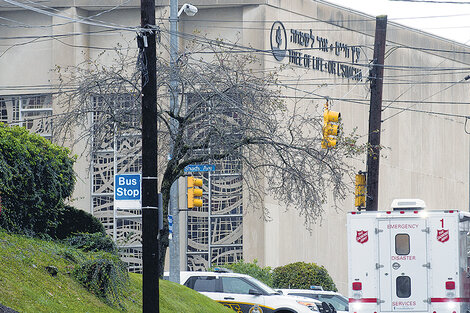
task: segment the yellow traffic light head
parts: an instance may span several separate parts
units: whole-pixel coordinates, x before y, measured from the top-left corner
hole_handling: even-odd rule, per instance
[[[338,125],[328,124],[323,127],[324,136],[337,136],[339,132],[339,127]]]
[[[324,113],[324,122],[327,123],[334,122],[338,122],[341,115],[339,112],[332,111],[328,110],[325,110]]]
[[[358,173],[360,174],[356,174],[355,187],[355,206],[359,208],[361,208],[365,207],[366,203],[366,178],[365,173],[361,172]]]
[[[194,205],[194,207],[202,207],[203,205],[203,200],[201,199],[194,199],[193,203]]]
[[[327,148],[336,146],[338,140],[328,137],[327,138],[322,140],[321,145],[321,146],[323,149],[327,149]]]
[[[194,188],[192,189],[193,191],[193,195],[197,197],[202,197],[203,193],[203,190],[198,188]]]
[[[339,112],[331,111],[326,108],[323,115],[324,119],[324,123],[322,131],[323,138],[321,144],[321,148],[325,149],[336,146],[337,142],[335,136],[337,136],[339,132],[339,125],[333,124],[334,123],[338,123],[341,115]]]
[[[187,195],[187,208],[202,207],[203,203],[202,199],[194,198],[197,197],[202,197],[203,193],[203,190],[196,187],[202,187],[203,183],[203,179],[197,179],[191,176],[187,178],[187,188],[188,186]]]
[[[187,177],[187,187],[190,188],[191,188],[195,186],[202,187],[203,183],[203,180],[201,179],[197,179],[191,176]]]

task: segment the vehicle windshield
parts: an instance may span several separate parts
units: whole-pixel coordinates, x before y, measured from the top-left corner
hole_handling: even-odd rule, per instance
[[[334,306],[334,308],[338,311],[349,311],[349,303],[348,299],[340,295],[326,294],[309,293],[303,292],[288,292],[288,295],[292,295],[306,297],[315,299],[320,301],[329,303]]]
[[[332,304],[334,306],[336,310],[341,311],[347,311],[349,310],[348,305],[349,305],[349,301],[345,298],[341,296],[337,295],[319,294],[318,296],[318,300]]]
[[[267,285],[256,279],[252,277],[246,277],[247,280],[261,289],[267,294],[271,294],[270,295],[274,294],[278,294],[280,293],[276,291]]]

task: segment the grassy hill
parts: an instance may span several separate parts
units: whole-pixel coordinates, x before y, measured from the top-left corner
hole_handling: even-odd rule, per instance
[[[142,275],[130,273],[130,284],[126,295],[122,302],[122,308],[109,306],[105,302],[88,291],[72,277],[71,272],[78,263],[95,257],[96,253],[86,253],[63,244],[10,234],[0,230],[0,303],[22,313],[54,313],[79,312],[88,313],[97,312],[101,313],[112,312],[142,312]],[[233,313],[233,311],[186,287],[166,281],[160,281],[160,312],[169,313]],[[45,267],[52,266],[58,269],[57,275],[52,276]]]

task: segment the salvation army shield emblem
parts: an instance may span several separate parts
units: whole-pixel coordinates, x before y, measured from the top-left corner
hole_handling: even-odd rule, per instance
[[[357,231],[356,239],[359,243],[363,244],[368,241],[368,231],[360,230],[362,231]]]
[[[443,243],[449,240],[449,230],[441,229],[443,230],[437,230],[437,239],[439,242],[443,242]]]

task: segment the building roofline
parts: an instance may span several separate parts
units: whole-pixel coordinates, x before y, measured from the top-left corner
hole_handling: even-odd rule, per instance
[[[470,64],[470,59],[465,55],[470,54],[470,46],[456,41],[407,26],[392,21],[388,21],[387,34],[387,42],[414,48],[427,50],[428,53],[455,60],[466,64]],[[299,0],[306,2],[306,6],[313,8],[320,6],[323,10],[316,10],[315,19],[339,27],[373,37],[375,32],[375,21],[376,17],[353,9],[334,4],[324,0]],[[54,8],[65,8],[74,7],[90,11],[99,10],[104,10],[116,7],[116,0],[110,0],[93,1],[87,0],[50,0],[34,4],[27,4],[41,9]],[[262,5],[281,8],[281,0],[187,0],[201,9],[229,7],[259,6]],[[140,0],[131,0],[117,7],[123,9],[140,8]],[[13,4],[3,2],[0,6],[0,11],[26,10]],[[333,20],[331,10],[338,10],[338,15],[346,18]],[[170,0],[164,0],[158,3],[156,7],[164,7],[169,5]],[[416,34],[416,36],[400,36],[398,33],[402,31]],[[292,12],[307,17],[314,14],[303,13],[305,12]],[[426,42],[426,46],[415,46],[417,42]],[[390,32],[391,28],[398,31]],[[283,6],[282,9],[289,10]],[[449,51],[454,52],[450,55]]]
[[[451,39],[430,33],[413,27],[408,26],[392,21],[388,20],[387,23],[395,27],[400,28],[404,30],[408,30],[430,37],[450,43],[464,47],[466,49],[470,49],[470,46]],[[329,6],[337,8],[338,10],[347,11],[355,15],[361,16],[375,20],[376,16],[372,15],[346,7],[341,6],[324,0],[313,0],[313,1]]]

